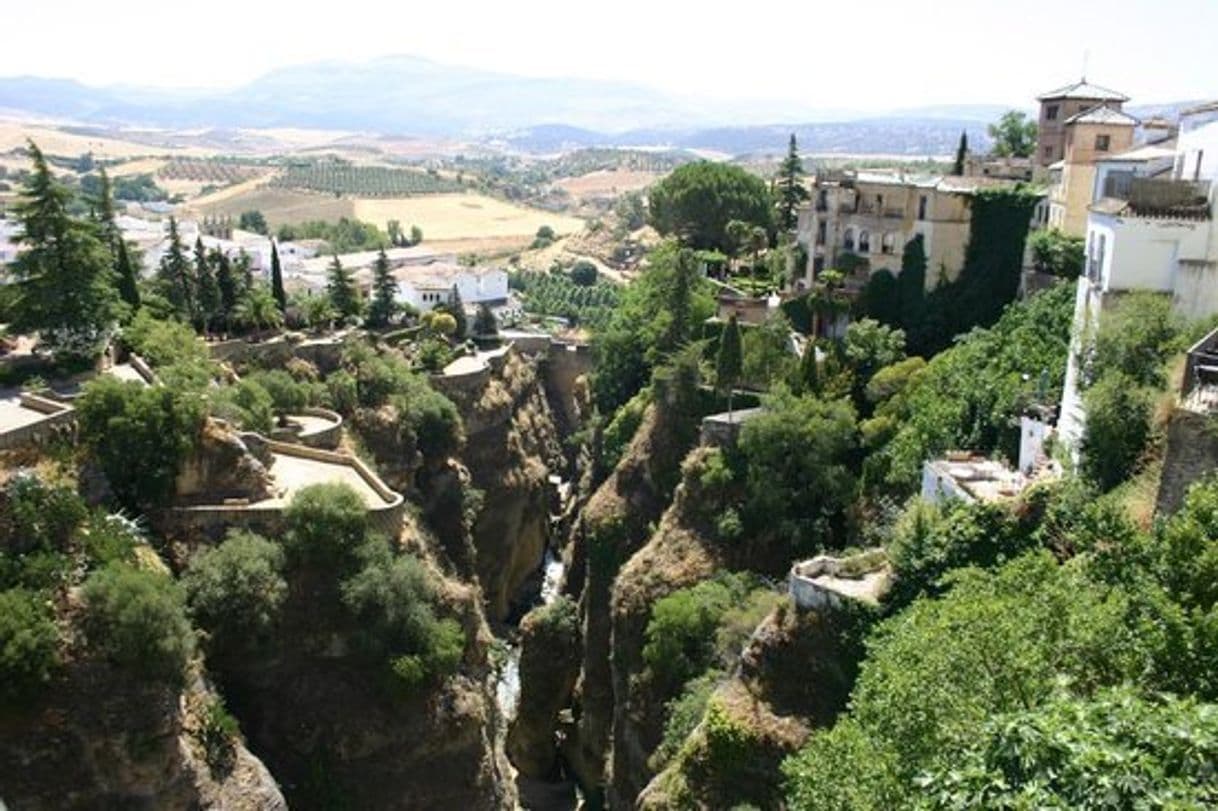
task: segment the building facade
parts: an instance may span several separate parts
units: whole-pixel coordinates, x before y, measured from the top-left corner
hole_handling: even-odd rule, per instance
[[[1119,111],[1129,99],[1123,93],[1088,83],[1084,77],[1081,81],[1057,88],[1041,95],[1037,99],[1040,104],[1035,162],[1039,167],[1047,167],[1064,158],[1067,137],[1066,123],[1072,118],[1097,107],[1103,106]]]
[[[1082,236],[1086,229],[1087,212],[1095,191],[1098,162],[1113,155],[1127,152],[1133,147],[1135,131],[1139,123],[1137,119],[1119,110],[1104,106],[1099,106],[1073,116],[1065,121],[1063,127],[1063,158],[1050,167],[1049,226],[1073,236]]]

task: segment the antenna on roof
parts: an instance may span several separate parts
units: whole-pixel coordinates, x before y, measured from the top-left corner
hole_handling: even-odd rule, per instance
[[[1082,78],[1081,79],[1082,83],[1086,83],[1086,76],[1088,67],[1089,53],[1089,49],[1084,49],[1083,60]]]

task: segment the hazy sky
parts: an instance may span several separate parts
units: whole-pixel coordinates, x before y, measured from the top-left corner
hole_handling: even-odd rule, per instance
[[[26,74],[74,78],[93,84],[125,83],[170,86],[218,86],[238,84],[279,66],[325,59],[359,60],[391,54],[411,54],[450,63],[525,74],[631,80],[690,95],[791,99],[806,107],[880,109],[938,103],[981,102],[1030,106],[1035,94],[1079,77],[1088,51],[1088,77],[1145,102],[1218,97],[1218,0],[840,0],[747,0],[733,3],[618,0],[596,3],[543,0],[436,0],[384,2],[361,0],[288,4],[263,0],[172,2],[164,0],[10,0],[4,12],[0,75]]]

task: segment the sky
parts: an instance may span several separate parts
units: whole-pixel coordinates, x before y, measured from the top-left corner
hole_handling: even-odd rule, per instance
[[[1218,0],[929,0],[919,3],[908,0],[750,0],[738,4],[714,0],[611,0],[602,4],[540,0],[426,0],[422,2],[346,0],[315,14],[316,4],[238,0],[174,3],[163,0],[13,0],[0,18],[17,36],[0,35],[0,76],[29,75],[76,79],[93,85],[124,84],[164,87],[221,87],[239,85],[277,67],[326,60],[362,61],[379,56],[406,54],[453,64],[535,76],[570,76],[631,81],[692,97],[785,100],[804,107],[879,111],[931,104],[986,103],[1031,107],[1035,95],[1079,78],[1087,62],[1087,78],[1146,103],[1218,97]]]

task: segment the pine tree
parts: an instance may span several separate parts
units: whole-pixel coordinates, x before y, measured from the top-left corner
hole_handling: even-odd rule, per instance
[[[802,181],[804,174],[802,163],[798,153],[796,137],[794,133],[790,135],[788,152],[780,167],[779,176],[776,181],[778,202],[778,226],[783,231],[793,231],[798,225],[798,206],[809,197],[808,192]]]
[[[254,287],[254,282],[251,258],[243,248],[239,250],[237,258],[234,265],[236,276],[240,282],[242,295],[251,291]],[[229,230],[231,237],[231,224]]]
[[[72,193],[53,178],[43,154],[31,140],[29,146],[33,169],[13,210],[22,227],[21,243],[26,246],[11,266],[17,290],[12,307],[12,328],[18,331],[38,331],[41,343],[59,357],[91,357],[100,352],[115,311],[116,296],[112,276],[112,259],[98,224],[73,218],[67,213]]]
[[[897,279],[897,296],[899,308],[899,326],[906,331],[912,345],[916,344],[921,333],[926,312],[925,298],[925,286],[927,262],[922,235],[917,235],[906,243],[902,257],[901,272]]]
[[[117,287],[121,299],[129,305],[133,311],[139,308],[141,302],[138,284],[138,276],[127,243],[120,237],[117,243],[117,254],[116,267]]]
[[[693,250],[682,248],[677,255],[667,298],[667,309],[671,319],[659,347],[664,352],[672,352],[685,344],[689,339],[692,332],[692,296],[697,264]]]
[[[220,292],[214,269],[215,252],[209,254],[205,252],[201,238],[196,241],[196,266],[195,271],[197,328],[201,328],[204,333],[208,332],[220,310]]]
[[[101,168],[99,172],[100,187],[99,192],[94,204],[94,216],[101,229],[103,238],[114,253],[116,264],[117,262],[117,244],[122,237],[117,225],[112,190],[112,185],[105,169]]]
[[[467,335],[468,329],[468,323],[465,312],[463,300],[455,283],[452,287],[449,303],[447,309],[456,321],[456,329],[453,334],[459,338],[463,338]]]
[[[272,240],[271,269],[271,290],[281,312],[286,311],[287,299],[284,287],[280,259],[277,250],[277,246],[274,240]]]
[[[219,309],[219,316],[226,330],[231,326],[233,315],[239,301],[241,292],[228,257],[222,252],[217,249],[213,254],[213,259],[216,269],[216,278],[220,304]]]
[[[736,314],[732,314],[721,336],[716,362],[716,384],[719,390],[727,392],[729,420],[732,410],[732,398],[733,390],[741,375],[743,362],[741,334]]]
[[[494,314],[489,305],[484,302],[479,304],[474,322],[474,331],[475,335],[483,337],[490,337],[498,334],[498,323]]]
[[[965,171],[965,162],[968,151],[967,132],[962,130],[955,157],[952,174],[956,176],[963,176]]]
[[[387,325],[392,317],[397,307],[395,297],[397,290],[397,283],[391,272],[389,260],[382,247],[373,266],[372,301],[369,308],[368,321],[370,325],[378,327]]]
[[[334,308],[340,318],[345,318],[358,315],[360,308],[359,296],[351,273],[343,267],[336,253],[330,266],[327,287],[327,293]]]
[[[180,236],[176,220],[171,216],[169,220],[169,245],[160,262],[157,275],[166,297],[180,317],[190,321],[194,312],[192,281],[192,272]]]

